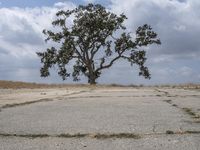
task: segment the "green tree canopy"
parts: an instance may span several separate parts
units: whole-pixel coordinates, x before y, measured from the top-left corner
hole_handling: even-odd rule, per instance
[[[57,19],[51,23],[54,27],[59,29],[59,32],[55,32],[47,30],[42,31],[47,37],[46,41],[51,40],[55,42],[60,43],[60,47],[58,48],[53,47],[49,48],[44,52],[38,52],[37,55],[41,58],[41,62],[43,65],[40,71],[42,77],[46,77],[50,75],[49,69],[54,66],[58,66],[58,73],[62,78],[64,80],[72,74],[74,81],[78,81],[80,79],[80,75],[85,75],[88,79],[88,83],[92,84],[96,84],[96,80],[101,74],[103,69],[110,68],[117,60],[122,59],[127,60],[131,65],[135,64],[139,66],[139,75],[144,77],[150,79],[150,74],[148,68],[144,65],[146,60],[146,51],[141,49],[152,44],[161,44],[160,40],[157,37],[157,33],[154,32],[150,26],[146,24],[137,28],[135,35],[135,39],[131,38],[131,33],[127,33],[126,28],[123,23],[127,18],[124,14],[118,15],[108,11],[104,7],[99,4],[89,4],[85,6],[80,5],[80,6],[72,10],[63,10],[56,12]],[[74,62],[73,68],[73,72],[70,73],[67,67],[70,61]],[[74,18],[72,25],[67,24],[67,19],[70,17]]]

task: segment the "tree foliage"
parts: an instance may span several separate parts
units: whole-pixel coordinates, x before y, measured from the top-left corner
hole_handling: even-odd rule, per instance
[[[74,81],[78,81],[80,79],[80,75],[85,75],[88,79],[88,83],[92,84],[96,84],[96,80],[101,74],[103,69],[110,68],[117,60],[122,59],[129,61],[131,65],[135,64],[139,66],[139,75],[143,76],[146,78],[150,78],[150,74],[148,68],[144,65],[146,60],[146,52],[142,49],[146,46],[153,44],[161,44],[160,40],[157,38],[157,34],[154,32],[150,26],[146,24],[137,28],[135,35],[135,39],[131,38],[131,33],[126,33],[126,27],[122,24],[127,18],[124,14],[118,15],[108,11],[102,6],[98,4],[89,4],[85,6],[80,5],[80,6],[72,10],[63,10],[56,12],[57,19],[51,23],[57,29],[58,27],[59,31],[57,32],[50,31],[48,30],[44,30],[43,33],[47,36],[46,41],[51,40],[55,42],[60,43],[60,47],[58,48],[53,47],[49,48],[44,52],[38,52],[37,55],[41,58],[41,62],[43,65],[40,71],[43,78],[50,75],[49,69],[54,66],[58,66],[58,73],[62,78],[64,80],[72,74]],[[74,62],[73,69],[72,73],[69,72],[66,65],[68,65],[70,61]],[[67,20],[74,17],[72,25],[70,25]]]

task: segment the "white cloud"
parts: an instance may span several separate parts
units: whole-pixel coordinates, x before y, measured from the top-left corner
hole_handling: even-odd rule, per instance
[[[54,7],[61,8],[66,8],[71,9],[75,7],[74,3],[67,1],[69,2],[58,2],[54,4]]]
[[[182,25],[175,25],[174,28],[175,30],[180,31],[185,31],[186,30],[186,26]]]
[[[19,55],[23,55],[22,51],[27,51],[27,55],[32,55],[33,49],[32,51],[26,48],[29,47],[33,47],[31,48],[38,47],[44,47],[44,37],[42,33],[43,28],[44,29],[51,29],[52,27],[51,23],[55,16],[55,14],[60,8],[71,9],[75,6],[71,3],[63,3],[59,2],[54,5],[54,7],[29,8],[1,8],[0,11],[1,16],[0,17],[1,22],[0,25],[0,31],[1,35],[0,42],[1,43],[0,48],[5,50],[9,53],[15,53]]]
[[[93,3],[97,0],[82,0],[86,3]]]
[[[185,66],[181,67],[177,72],[178,74],[182,76],[191,77],[194,73],[192,68]]]
[[[167,63],[172,62],[174,58],[170,55],[161,55],[158,57],[156,57],[152,59],[152,62],[157,63]]]
[[[24,8],[19,8],[15,7],[9,8],[0,8],[0,21],[1,19],[0,26],[0,73],[1,71],[0,79],[21,80],[25,78],[30,81],[39,81],[40,76],[39,73],[40,62],[38,57],[37,57],[35,52],[44,50],[48,45],[44,41],[45,38],[41,31],[44,29],[52,29],[51,23],[55,16],[56,12],[60,9],[71,9],[75,7],[74,3],[68,2],[62,3],[60,2],[51,7],[46,7]],[[30,74],[35,74],[34,76],[30,76]]]
[[[111,0],[112,2],[111,6],[110,6],[113,11],[119,14],[123,12],[127,15],[128,19],[127,23],[129,31],[135,31],[136,27],[146,23],[150,24],[160,37],[162,42],[162,46],[156,49],[155,54],[166,54],[177,55],[181,54],[188,55],[192,52],[197,54],[200,50],[199,41],[200,27],[199,29],[200,23],[200,9],[197,9],[197,6],[200,6],[200,1],[194,0],[183,1],[173,0],[147,0],[149,1],[143,0],[123,0],[125,1],[117,0]]]
[[[197,76],[200,81],[200,74]]]

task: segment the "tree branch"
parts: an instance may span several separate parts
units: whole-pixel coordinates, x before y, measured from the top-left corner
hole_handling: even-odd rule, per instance
[[[102,60],[103,63],[100,64],[100,67],[95,71],[98,72],[103,69],[108,68],[112,66],[114,62],[120,58],[122,57],[120,55],[116,57],[112,60],[111,60],[109,64],[104,66],[103,65],[104,62]]]
[[[75,43],[72,44],[78,56],[78,58],[79,58],[85,63],[86,63],[85,60],[80,53],[74,44]]]

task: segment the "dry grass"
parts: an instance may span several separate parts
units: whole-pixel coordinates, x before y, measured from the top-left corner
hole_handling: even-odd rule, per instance
[[[24,88],[31,89],[49,88],[57,88],[72,87],[76,87],[87,86],[89,85],[79,84],[48,84],[32,83],[25,82],[15,81],[8,81],[0,80],[0,88],[3,89],[20,89]]]
[[[173,85],[151,85],[153,86],[137,85],[132,84],[128,85],[112,84],[107,85],[101,84],[96,85],[82,84],[51,84],[33,83],[17,81],[10,81],[0,80],[0,88],[3,89],[15,89],[26,88],[30,89],[47,88],[57,88],[74,87],[84,87],[95,88],[102,87],[100,88],[109,87],[117,88],[124,87],[140,88],[147,87],[156,87],[160,88],[164,87],[175,88],[194,89],[200,89],[200,84],[196,84],[188,83],[190,84]]]
[[[112,84],[107,85],[101,84],[94,85],[84,84],[76,84],[78,83],[72,84],[47,84],[37,83],[33,83],[17,81],[10,81],[0,80],[0,89],[24,89],[22,88],[30,89],[34,89],[51,88],[79,88],[83,87],[90,88],[105,88],[110,87],[114,88],[129,87],[140,87],[136,85],[128,85]]]
[[[174,88],[189,89],[198,89],[199,91],[200,87],[200,83],[189,83],[185,84],[163,84],[159,85],[147,86],[150,87],[165,88]]]

